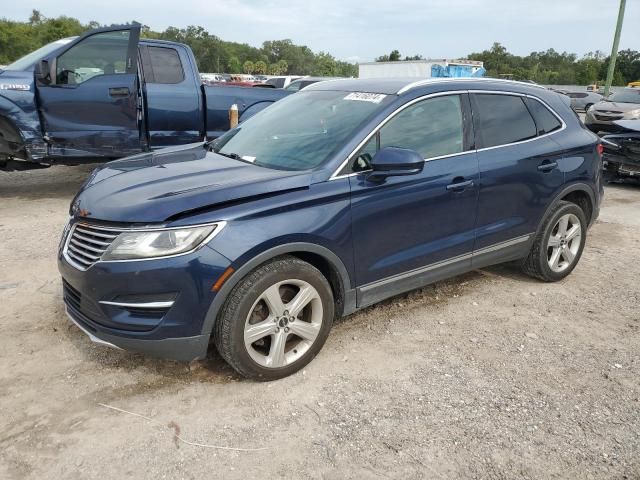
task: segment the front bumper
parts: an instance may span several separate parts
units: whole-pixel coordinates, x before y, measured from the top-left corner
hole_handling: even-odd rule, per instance
[[[118,262],[98,262],[83,272],[73,266],[59,253],[58,266],[63,279],[63,294],[66,311],[72,321],[84,331],[94,342],[162,358],[187,361],[206,357],[211,332],[203,331],[204,320],[215,295],[210,288],[229,265],[230,261],[207,245],[190,254],[164,259]],[[175,299],[170,307],[151,310],[118,306],[122,297],[131,300],[144,299],[146,304],[155,297],[168,295]]]

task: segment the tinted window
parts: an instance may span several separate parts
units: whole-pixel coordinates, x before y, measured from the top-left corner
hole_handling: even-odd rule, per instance
[[[463,125],[460,95],[451,95],[424,100],[405,109],[397,115],[380,130],[380,148],[392,146],[410,149],[417,151],[426,159],[444,155],[458,153],[463,151]]]
[[[525,98],[525,102],[535,120],[537,126],[538,134],[541,135],[560,129],[562,125],[559,119],[552,113],[539,101],[529,98]]]
[[[520,96],[493,94],[473,94],[474,120],[479,139],[479,148],[484,148],[512,143],[535,137],[537,133],[536,126],[532,117]]]
[[[300,90],[304,86],[302,81],[294,81],[287,86],[286,90],[292,91],[296,91]]]
[[[157,47],[148,47],[149,61],[152,72],[152,78],[147,78],[147,83],[172,84],[181,83],[184,79],[184,75],[182,65],[177,51],[171,48]]]
[[[277,78],[274,78],[270,79],[265,82],[272,85],[276,88],[284,88],[285,78],[281,77]]]
[[[56,83],[62,85],[70,85],[82,83],[96,76],[103,75],[126,74],[129,38],[130,31],[122,31],[99,33],[86,38],[58,57],[56,63]]]

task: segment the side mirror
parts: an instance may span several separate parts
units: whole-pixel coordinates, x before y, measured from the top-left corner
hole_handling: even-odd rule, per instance
[[[367,180],[375,182],[380,182],[390,176],[401,176],[418,174],[423,170],[425,161],[423,157],[417,152],[413,150],[395,147],[385,147],[376,153],[371,162],[372,171],[367,175]]]
[[[51,83],[51,78],[49,64],[48,60],[42,59],[36,63],[34,73],[35,71],[35,78],[38,83],[47,85]]]

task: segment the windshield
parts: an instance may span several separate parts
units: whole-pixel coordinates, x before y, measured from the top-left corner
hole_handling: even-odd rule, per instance
[[[390,102],[392,97],[380,94],[334,91],[312,91],[293,94],[275,103],[224,135],[212,144],[213,151],[228,156],[269,168],[288,170],[306,170],[319,166],[348,141],[367,119]]]
[[[50,53],[67,44],[74,40],[76,37],[69,37],[52,42],[22,57],[4,68],[5,70],[22,71],[26,70],[32,67],[36,62],[45,57]]]
[[[607,100],[614,102],[625,103],[636,103],[640,104],[640,89],[637,91],[627,91],[617,92],[610,95]]]

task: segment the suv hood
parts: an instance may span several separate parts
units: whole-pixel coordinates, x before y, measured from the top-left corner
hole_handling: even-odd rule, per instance
[[[70,214],[98,220],[128,223],[160,223],[190,211],[207,208],[214,208],[228,202],[242,200],[250,201],[254,197],[267,194],[271,195],[308,187],[312,178],[309,172],[284,171],[269,169],[209,152],[203,143],[165,149],[156,152],[138,155],[107,163],[93,171],[72,203]]]

